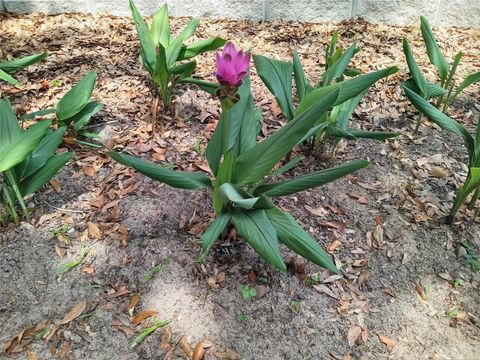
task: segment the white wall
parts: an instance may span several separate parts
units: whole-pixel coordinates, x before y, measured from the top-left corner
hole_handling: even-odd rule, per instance
[[[393,24],[408,24],[417,23],[420,15],[427,16],[433,24],[440,26],[457,26],[480,27],[480,0],[166,0],[170,7],[171,14],[175,16],[220,17],[225,17],[256,20],[287,20],[317,22],[328,20],[340,21],[353,17],[361,17],[371,22]],[[0,10],[4,9],[16,13],[41,12],[52,14],[66,12],[94,12],[105,11],[117,15],[130,15],[128,0],[0,0]],[[165,0],[136,0],[137,6],[142,14],[150,15],[163,4]]]

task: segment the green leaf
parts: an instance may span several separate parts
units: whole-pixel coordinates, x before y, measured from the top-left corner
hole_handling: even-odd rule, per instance
[[[439,48],[427,19],[421,15],[421,30],[422,34],[426,47],[428,56],[430,61],[437,69],[443,83],[446,79],[448,74],[449,68],[449,64],[445,59]]]
[[[473,138],[466,128],[454,120],[450,118],[413,91],[402,85],[406,95],[418,111],[423,113],[427,116],[429,120],[435,123],[443,129],[456,134],[462,137],[468,150],[470,159],[472,159],[475,149],[474,139]]]
[[[187,62],[176,66],[170,69],[169,70],[170,73],[179,75],[180,79],[188,78],[192,75],[195,70],[197,63],[194,59],[193,61]]]
[[[25,196],[35,192],[43,186],[58,173],[59,170],[70,160],[73,155],[73,152],[64,152],[51,156],[45,164],[38,170],[28,177],[21,181],[19,188],[22,195]]]
[[[466,88],[475,83],[480,82],[480,72],[477,72],[466,77],[463,82],[459,85],[454,95],[454,99]]]
[[[355,109],[366,94],[367,90],[366,90],[353,98],[348,100],[341,104],[334,107],[331,112],[330,116],[334,121],[335,125],[339,128],[345,130],[349,127],[349,120],[351,116]]]
[[[274,167],[304,136],[315,123],[333,104],[336,100],[338,95],[338,90],[335,90],[325,96],[285,125],[285,126],[264,140],[258,143],[253,147],[239,155],[235,162],[233,178],[235,183],[241,185],[252,184],[269,174]]]
[[[421,71],[418,66],[412,53],[408,42],[406,38],[403,38],[403,50],[406,57],[407,62],[409,70],[415,84],[420,91],[419,94],[424,98],[428,98],[427,83]]]
[[[118,153],[116,152],[107,152],[113,159],[122,164],[133,168],[146,176],[164,183],[173,187],[187,189],[192,189],[211,188],[212,186],[209,177],[203,173],[197,172],[183,172],[171,170],[160,166],[151,162],[141,160],[132,156]]]
[[[448,94],[448,90],[436,84],[428,82],[426,82],[427,90],[427,99],[434,98],[446,95]],[[413,79],[407,79],[402,85],[417,93],[418,94],[420,94],[420,90],[416,85]]]
[[[249,210],[252,209],[269,209],[275,207],[271,201],[268,197],[264,196],[254,197],[246,192],[241,187],[234,184],[229,183],[225,183],[220,186],[219,191],[219,196],[223,197],[226,202],[230,201],[233,202],[234,206]]]
[[[218,84],[209,82],[202,80],[196,79],[192,77],[188,77],[181,80],[182,83],[187,83],[197,85],[201,89],[212,95],[216,95],[216,94],[218,90]]]
[[[161,43],[165,49],[170,43],[170,26],[168,8],[167,4],[164,4],[153,16],[152,24],[150,31],[150,38],[154,45]]]
[[[195,19],[191,19],[189,23],[186,26],[179,35],[178,37],[182,39],[182,42],[186,40],[192,36],[195,32],[200,23],[200,20],[197,18],[193,18]]]
[[[70,121],[74,123],[74,128],[75,132],[79,132],[90,120],[96,113],[102,109],[103,105],[94,101],[88,103],[79,113],[68,119]]]
[[[46,52],[32,55],[9,61],[6,61],[0,62],[0,69],[8,73],[13,72],[38,62],[46,58],[47,57],[47,53]]]
[[[21,119],[24,120],[29,120],[34,119],[38,116],[41,116],[48,115],[56,112],[54,108],[48,108],[50,109],[45,109],[37,111],[27,114],[22,115]]]
[[[225,39],[218,37],[210,38],[185,46],[183,46],[181,50],[177,59],[179,61],[192,58],[200,54],[204,53],[208,51],[215,50],[221,47],[226,43]]]
[[[277,208],[273,208],[265,211],[268,218],[275,228],[277,232],[279,240],[293,251],[308,260],[328,270],[336,273],[340,273],[332,261],[330,257],[307,232],[302,229],[291,215]]]
[[[154,70],[152,76],[153,81],[159,86],[162,94],[162,96],[168,96],[168,84],[171,77],[170,73],[168,69],[168,64],[166,51],[162,44],[158,44],[158,52],[156,56],[156,61]]]
[[[58,103],[56,107],[56,115],[59,121],[62,122],[78,114],[88,103],[94,88],[96,80],[96,73],[92,71],[88,73],[71,89],[66,93]]]
[[[11,142],[0,144],[0,172],[10,169],[14,166],[25,160],[30,153],[34,150],[44,136],[51,124],[51,121],[42,121],[33,125],[23,132],[14,137]]]
[[[254,192],[254,196],[262,194],[269,196],[281,196],[288,195],[311,188],[323,185],[356,171],[369,165],[370,161],[356,160],[331,168],[322,170],[309,174],[297,177],[291,180],[287,180],[282,182],[266,184],[257,188]]]
[[[287,163],[281,167],[274,171],[270,174],[271,177],[280,175],[286,172],[287,172],[297,166],[305,157],[303,156],[299,156],[291,160]]]
[[[5,81],[11,84],[16,85],[20,85],[20,82],[10,75],[0,68],[0,79]]]
[[[214,185],[213,198],[214,209],[216,214],[220,213],[227,208],[227,202],[219,193],[219,188],[225,183],[231,182],[232,173],[233,165],[233,156],[231,151],[226,154],[223,160],[218,169]]]
[[[334,105],[338,105],[341,104],[347,100],[357,96],[367,89],[376,82],[381,79],[397,72],[399,68],[392,67],[358,76],[357,77],[333,84],[326,87],[317,88],[311,91],[299,104],[295,112],[297,116],[318,101],[334,90],[339,89],[339,95]]]
[[[340,58],[330,67],[327,70],[322,76],[323,80],[323,86],[330,85],[333,80],[340,78],[343,74],[349,63],[351,59],[354,55],[356,51],[356,43],[352,44]]]
[[[63,138],[66,128],[62,127],[55,131],[51,131],[45,136],[43,138],[35,149],[28,158],[23,161],[23,162],[16,166],[16,173],[20,179],[26,178],[34,173],[46,164],[46,163],[53,155],[59,146],[62,142]]]
[[[294,49],[293,54],[293,69],[296,88],[297,96],[300,102],[308,93],[312,88],[306,77],[305,73],[296,49]]]
[[[260,256],[271,265],[284,272],[287,270],[280,252],[277,234],[275,229],[267,217],[264,210],[247,210],[236,208],[232,209],[232,220],[237,231]]]
[[[402,134],[398,132],[370,131],[353,129],[349,128],[348,130],[351,134],[357,138],[361,138],[372,139],[382,141],[392,138],[397,137],[401,135]]]
[[[253,57],[256,69],[259,75],[269,90],[275,97],[280,108],[287,119],[291,121],[294,117],[294,113],[292,97],[292,64],[258,55],[253,55]]]
[[[201,239],[203,244],[202,248],[201,253],[197,261],[201,262],[205,261],[206,258],[214,243],[224,231],[227,227],[231,219],[230,213],[220,213],[209,226],[206,231],[202,234]]]
[[[166,65],[167,69],[174,67],[183,45],[183,41],[185,40],[179,36],[173,40],[165,50],[166,56]]]
[[[0,147],[3,145],[10,144],[15,138],[21,134],[21,130],[18,123],[17,117],[8,99],[4,98],[5,99],[0,99]]]
[[[449,216],[453,219],[456,214],[462,205],[465,201],[468,195],[480,187],[480,167],[472,167],[469,172],[469,176],[468,176],[466,181],[462,187],[458,191],[452,208]]]
[[[170,323],[171,322],[170,318],[169,320],[164,320],[160,322],[155,318],[153,320],[153,325],[150,326],[142,330],[139,335],[138,335],[131,341],[129,345],[131,349],[135,347],[144,341],[146,337],[147,337],[157,330],[157,329],[166,325]]]
[[[136,7],[133,0],[129,0],[130,7],[138,36],[140,41],[141,47],[140,55],[143,65],[146,69],[152,76],[155,68],[156,58],[155,50],[156,44],[152,40],[148,27],[145,21],[141,16]]]

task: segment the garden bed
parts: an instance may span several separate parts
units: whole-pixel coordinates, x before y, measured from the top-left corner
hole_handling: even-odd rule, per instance
[[[335,261],[346,265],[343,279],[304,262],[285,249],[290,271],[283,274],[264,263],[247,245],[235,239],[216,245],[203,265],[194,261],[201,248],[199,237],[214,214],[208,194],[176,190],[149,179],[110,160],[103,149],[76,148],[73,160],[57,175],[55,183],[28,200],[33,220],[18,227],[0,228],[0,342],[6,344],[28,327],[46,323],[48,332],[36,337],[25,332],[10,359],[182,359],[188,344],[193,348],[200,341],[209,346],[205,359],[477,359],[480,340],[479,274],[473,272],[480,247],[480,217],[462,209],[452,227],[444,224],[455,191],[466,175],[466,151],[461,140],[426,123],[414,137],[415,111],[402,94],[399,84],[408,77],[401,42],[405,35],[411,42],[416,58],[429,77],[434,75],[422,48],[419,27],[378,26],[363,22],[334,24],[256,23],[220,20],[202,20],[197,36],[221,36],[255,53],[290,61],[293,48],[297,48],[309,78],[318,81],[325,48],[333,32],[338,31],[345,47],[356,39],[361,49],[352,64],[365,72],[398,65],[401,71],[374,86],[355,112],[353,123],[365,129],[401,131],[403,136],[383,143],[364,139],[341,143],[336,158],[329,163],[313,157],[294,171],[296,175],[353,159],[372,160],[371,166],[326,186],[282,198],[278,205],[294,214],[305,229],[334,256]],[[191,86],[181,86],[173,97],[173,112],[159,112],[158,128],[152,139],[150,129],[152,90],[138,60],[139,46],[132,19],[102,15],[14,16],[0,14],[0,39],[3,52],[17,56],[48,50],[47,59],[16,75],[24,87],[1,85],[19,115],[51,106],[89,70],[96,70],[98,78],[94,98],[105,106],[91,125],[106,149],[119,150],[183,169],[205,169],[204,149],[221,111],[217,99]],[[448,30],[436,29],[437,38],[449,60],[460,50],[464,52],[463,71],[479,71],[480,31],[454,28]],[[266,124],[262,130],[265,135],[285,124],[280,110],[252,67],[252,84],[256,105],[262,109]],[[479,88],[475,85],[462,95],[449,114],[473,130],[480,112]],[[169,325],[159,329],[132,349],[129,343],[146,327],[151,317],[132,325],[132,315],[148,315],[152,309],[159,320],[172,319]],[[199,56],[197,72],[213,82],[214,58],[213,53]],[[70,319],[66,314],[78,304],[86,306],[83,315]],[[188,19],[172,19],[173,29],[181,29]],[[248,298],[250,288],[256,289],[256,296]]]

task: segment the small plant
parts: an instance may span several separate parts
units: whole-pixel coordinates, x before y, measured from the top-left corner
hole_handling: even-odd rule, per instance
[[[427,81],[421,72],[412,54],[407,40],[403,39],[403,48],[411,76],[411,78],[403,85],[427,100],[434,98],[438,99],[434,105],[445,114],[457,98],[466,88],[475,83],[480,82],[480,72],[468,75],[458,86],[455,78],[456,72],[463,55],[461,51],[457,53],[451,66],[444,57],[436,41],[431,28],[427,19],[421,16],[421,29],[422,35],[426,48],[428,57],[432,65],[436,67],[440,84],[434,84]],[[418,132],[423,113],[419,113],[415,133]]]
[[[458,189],[455,200],[447,220],[448,223],[452,223],[456,214],[469,195],[473,193],[469,203],[469,209],[473,209],[480,195],[480,118],[477,125],[476,134],[474,138],[465,127],[445,114],[434,106],[421,96],[404,84],[402,87],[407,97],[419,112],[426,115],[428,119],[444,130],[453,133],[462,137],[468,152],[469,159],[468,166],[468,172],[466,180],[463,186]]]
[[[301,302],[298,300],[293,300],[291,303],[291,308],[294,313],[298,313],[300,310],[301,306]]]
[[[280,251],[279,242],[283,243],[295,252],[318,265],[335,272],[339,272],[329,256],[308,233],[299,226],[291,215],[277,207],[272,202],[271,197],[289,195],[304,190],[325,184],[367,166],[369,161],[353,161],[330,169],[322,170],[290,180],[275,182],[271,179],[272,174],[279,174],[291,165],[275,170],[279,161],[300,142],[323,114],[335,103],[342,92],[344,97],[354,97],[364,90],[357,88],[346,90],[342,86],[336,85],[324,88],[322,92],[312,94],[309,105],[304,105],[287,125],[261,141],[257,143],[258,126],[260,113],[254,106],[248,74],[248,62],[250,54],[237,51],[233,45],[227,44],[222,54],[217,56],[217,78],[220,84],[216,92],[220,99],[223,111],[219,122],[207,146],[205,155],[211,170],[215,177],[213,182],[206,173],[176,171],[124,154],[109,152],[111,157],[122,164],[132,167],[146,176],[177,188],[192,189],[208,188],[212,191],[214,208],[216,217],[202,236],[203,247],[199,260],[204,260],[217,239],[233,225],[240,236],[263,258],[269,263],[282,271],[287,271]]]
[[[66,128],[66,132],[71,136],[76,143],[94,147],[98,147],[98,145],[81,140],[80,137],[93,138],[99,137],[97,134],[88,131],[84,128],[91,120],[93,116],[101,110],[103,105],[95,101],[91,101],[91,97],[96,83],[96,73],[92,71],[88,73],[71,89],[60,99],[55,108],[50,108],[23,115],[22,120],[34,119],[38,116],[42,116],[55,113],[56,122],[58,126]]]
[[[152,322],[154,324],[142,330],[139,335],[136,336],[130,343],[130,348],[134,348],[135,347],[141,343],[150,335],[158,329],[167,325],[171,322],[171,319],[160,321],[156,318],[153,318]]]
[[[31,126],[26,130],[21,130],[16,116],[7,98],[0,100],[0,210],[0,223],[6,225],[10,217],[18,225],[20,218],[17,212],[17,204],[19,204],[25,216],[28,220],[28,211],[24,202],[25,196],[34,193],[54,177],[61,167],[67,163],[73,154],[69,152],[54,154],[61,142],[66,129],[62,127],[55,131],[50,130],[51,121],[41,121]]]
[[[46,58],[47,54],[46,52],[28,56],[21,58],[8,61],[0,61],[0,79],[14,85],[18,85],[20,84],[11,74],[18,70],[26,67],[42,60]]]
[[[257,294],[255,287],[251,287],[248,285],[240,285],[240,290],[242,297],[243,301],[247,301],[251,298],[256,296]]]
[[[348,67],[350,60],[359,50],[355,43],[344,52],[342,48],[337,46],[338,34],[335,33],[326,51],[325,70],[318,85],[313,85],[308,81],[299,57],[295,50],[293,56],[293,64],[257,55],[254,56],[255,66],[259,75],[269,90],[275,97],[280,108],[289,122],[314,101],[325,88],[338,87],[345,82],[336,101],[330,109],[317,119],[305,138],[301,139],[305,146],[308,155],[313,152],[318,153],[324,151],[327,145],[331,145],[330,155],[334,155],[336,147],[342,138],[353,140],[357,138],[369,138],[383,141],[388,138],[395,137],[400,134],[391,132],[358,130],[350,127],[350,119],[355,109],[365,95],[369,87],[381,79],[395,73],[398,69],[393,67],[363,75],[358,71]],[[292,70],[295,83],[296,93],[299,104],[295,109],[292,87]],[[356,92],[355,96],[351,96],[351,91]],[[351,79],[345,79],[347,75]]]
[[[140,57],[144,68],[148,71],[158,93],[163,100],[164,108],[169,109],[171,101],[171,89],[183,80],[190,77],[195,70],[197,64],[195,60],[190,60],[201,53],[216,49],[224,45],[226,41],[224,39],[217,37],[206,39],[192,44],[186,45],[184,43],[187,39],[193,36],[200,22],[200,19],[192,19],[176,38],[171,33],[167,3],[163,5],[158,12],[153,15],[152,23],[150,28],[141,16],[132,0],[130,0],[130,6],[137,32],[141,45]],[[156,102],[152,109],[152,114],[156,114]],[[152,116],[152,125],[156,121],[155,116]],[[188,62],[181,62],[185,60],[189,60]]]

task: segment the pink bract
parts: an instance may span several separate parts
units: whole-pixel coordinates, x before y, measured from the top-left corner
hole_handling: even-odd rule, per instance
[[[243,79],[247,74],[251,56],[250,52],[243,54],[242,50],[238,51],[232,43],[228,42],[224,48],[222,54],[217,52],[216,57],[216,77],[220,84],[229,87],[237,87],[242,84]]]

